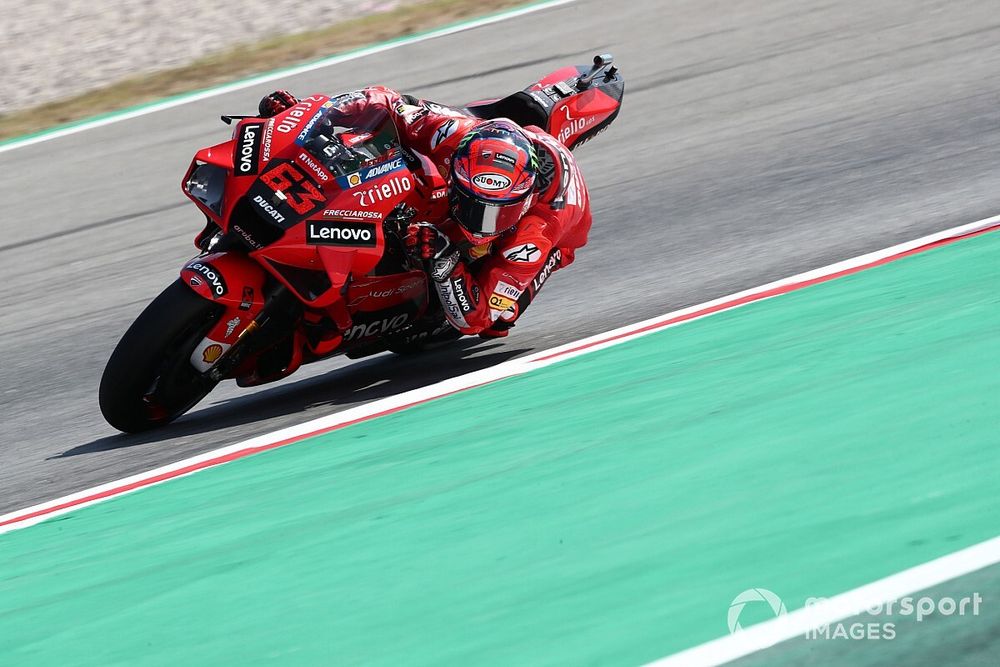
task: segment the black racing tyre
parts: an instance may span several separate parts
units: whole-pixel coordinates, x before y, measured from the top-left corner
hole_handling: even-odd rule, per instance
[[[208,394],[217,383],[202,377],[190,362],[190,354],[222,314],[222,307],[196,294],[179,280],[169,286],[147,306],[122,337],[107,363],[100,383],[99,402],[102,413],[109,424],[121,431],[135,433],[167,424],[186,412]]]

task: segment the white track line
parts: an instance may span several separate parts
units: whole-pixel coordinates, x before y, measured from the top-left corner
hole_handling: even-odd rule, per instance
[[[0,534],[32,525],[62,514],[174,478],[298,440],[399,410],[456,392],[535,370],[563,360],[609,347],[663,329],[809,285],[821,280],[833,278],[847,271],[860,270],[897,256],[937,243],[1000,226],[999,215],[926,236],[894,246],[676,311],[477,371],[285,428],[125,478],[117,480],[0,516]]]
[[[646,667],[682,667],[720,665],[771,647],[781,642],[801,636],[812,630],[858,615],[868,609],[921,591],[1000,562],[1000,536],[958,551],[800,609],[647,664]]]
[[[288,68],[265,73],[249,78],[133,108],[88,121],[84,120],[71,125],[29,136],[0,145],[0,153],[9,151],[153,113],[208,98],[350,61],[397,48],[487,25],[569,3],[576,0],[551,0],[493,15],[467,21],[407,38],[401,38],[381,43],[355,51]]]

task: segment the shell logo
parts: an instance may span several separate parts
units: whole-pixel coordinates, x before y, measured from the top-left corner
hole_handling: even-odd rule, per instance
[[[203,360],[207,363],[213,363],[219,359],[223,352],[222,346],[218,344],[212,344],[205,348],[202,354]]]
[[[348,183],[349,187],[354,187],[361,184],[362,180],[360,174],[356,172],[357,173],[350,174],[347,178]]]

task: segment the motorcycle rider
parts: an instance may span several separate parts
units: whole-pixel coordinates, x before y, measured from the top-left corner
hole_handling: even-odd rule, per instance
[[[588,192],[572,153],[547,132],[535,126],[521,127],[506,119],[481,120],[462,110],[415,98],[384,87],[371,86],[346,97],[344,113],[357,113],[374,104],[389,110],[403,144],[409,151],[427,157],[448,184],[448,219],[410,223],[405,240],[410,256],[426,263],[448,320],[461,333],[492,337],[505,336],[553,272],[572,263],[577,249],[585,245],[592,220]],[[268,118],[292,107],[298,102],[288,91],[280,90],[263,97],[258,108],[261,116]]]

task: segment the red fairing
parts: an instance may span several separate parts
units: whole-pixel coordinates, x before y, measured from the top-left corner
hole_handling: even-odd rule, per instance
[[[181,279],[196,293],[205,298],[221,304],[230,310],[237,310],[253,316],[263,307],[264,301],[263,291],[265,274],[261,266],[243,254],[223,252],[208,255],[194,259],[181,269]]]
[[[599,89],[593,88],[567,99],[554,106],[550,120],[549,132],[559,140],[563,145],[572,146],[583,134],[611,116],[619,108],[619,102]]]
[[[559,69],[551,73],[530,88],[535,90],[539,90],[547,86],[553,85],[559,82],[578,76],[580,70],[574,66],[568,66]]]

